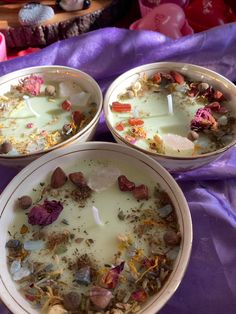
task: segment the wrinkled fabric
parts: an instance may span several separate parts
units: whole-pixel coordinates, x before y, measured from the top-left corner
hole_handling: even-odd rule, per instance
[[[236,156],[236,148],[232,148],[219,159],[211,164],[190,172],[174,174],[175,178],[182,189],[190,207],[193,223],[193,247],[190,262],[182,282],[174,295],[161,310],[160,314],[234,314],[236,310]],[[135,31],[113,28],[106,28],[56,43],[35,53],[6,62],[0,63],[0,75],[27,67],[41,65],[62,65],[77,68],[86,72],[94,77],[104,91],[117,76],[130,68],[144,64],[159,61],[178,61],[200,65],[217,71],[232,81],[236,81],[236,23],[232,23],[190,36],[184,37],[175,41],[155,32],[147,31]],[[105,124],[103,116],[102,117],[94,140],[114,141]],[[1,191],[16,174],[18,170],[0,167],[1,180],[0,185]],[[0,313],[6,313],[5,308],[0,305]]]

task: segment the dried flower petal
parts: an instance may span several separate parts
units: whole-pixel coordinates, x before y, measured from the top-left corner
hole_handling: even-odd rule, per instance
[[[120,273],[122,272],[124,268],[125,262],[121,262],[121,264],[111,269],[104,275],[102,279],[102,283],[106,288],[113,289],[115,288],[118,282]]]
[[[148,297],[146,292],[143,290],[136,290],[138,291],[134,291],[131,295],[131,298],[136,301],[142,303],[146,301],[147,297]]]
[[[217,128],[217,122],[211,113],[211,109],[209,108],[204,107],[197,110],[194,117],[191,122],[191,129],[193,130],[200,131],[204,129],[211,129],[216,130]]]
[[[29,76],[19,81],[19,85],[17,86],[17,90],[21,93],[30,95],[35,96],[39,95],[41,86],[44,82],[43,78],[37,75],[32,74],[32,75]]]
[[[36,225],[41,225],[43,226],[48,225],[54,222],[58,217],[60,213],[63,209],[63,205],[61,203],[54,200],[52,201],[45,200],[43,205],[39,204],[35,205],[30,211],[29,215],[28,216],[28,220],[29,224]]]
[[[221,105],[219,102],[213,102],[205,106],[205,108],[209,108],[210,109],[214,112],[221,114],[224,114],[228,112],[228,109],[222,106]]]

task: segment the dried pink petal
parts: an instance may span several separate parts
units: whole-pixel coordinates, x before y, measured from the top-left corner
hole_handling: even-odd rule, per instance
[[[111,269],[103,276],[102,281],[103,286],[107,287],[105,288],[113,289],[115,288],[118,282],[120,273],[122,272],[124,268],[125,262],[121,262],[121,264]]]
[[[39,95],[41,86],[44,82],[43,78],[37,75],[32,74],[29,76],[24,78],[19,81],[19,85],[17,86],[17,90],[21,93],[29,95],[35,96]]]
[[[28,215],[28,223],[32,225],[38,225],[45,226],[51,224],[56,220],[63,209],[63,205],[61,203],[54,200],[52,201],[45,200],[43,204],[38,204],[31,208],[31,209]]]
[[[213,102],[205,106],[205,108],[209,108],[210,109],[214,112],[221,114],[224,114],[228,112],[228,109],[224,107],[218,102]]]
[[[100,309],[104,309],[107,307],[111,300],[113,296],[111,292],[108,290],[107,289],[96,286],[94,287],[92,287],[90,291],[90,299],[94,305],[98,307]]]
[[[218,125],[217,122],[211,113],[211,109],[209,108],[204,107],[197,110],[194,117],[191,121],[191,126],[190,126],[192,130],[200,131],[206,129],[216,130]]]
[[[134,291],[131,295],[131,298],[136,301],[142,303],[146,301],[148,296],[147,297],[147,293],[143,290],[136,290],[138,291]]]

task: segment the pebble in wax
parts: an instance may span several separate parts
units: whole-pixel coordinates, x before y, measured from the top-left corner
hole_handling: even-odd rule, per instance
[[[144,171],[135,169],[132,165],[119,160],[114,161],[102,159],[96,160],[80,160],[79,163],[70,165],[67,169],[56,168],[46,176],[45,181],[35,186],[30,194],[33,204],[27,209],[22,208],[21,197],[16,200],[15,218],[9,230],[9,238],[6,244],[9,268],[13,280],[22,293],[23,297],[34,306],[48,314],[57,313],[71,313],[90,314],[103,313],[109,314],[118,313],[137,313],[151,297],[161,290],[172,271],[180,248],[181,236],[174,207],[168,195]],[[104,177],[99,181],[99,175]]]
[[[110,121],[117,132],[127,141],[145,150],[162,154],[181,157],[186,156],[195,156],[214,151],[223,147],[231,142],[235,136],[233,129],[233,125],[235,120],[230,111],[227,100],[223,93],[206,82],[194,81],[175,71],[168,72],[158,72],[149,77],[144,74],[135,82],[119,95],[117,101],[110,104],[111,116]]]
[[[9,156],[18,155],[26,155],[32,153],[46,150],[70,138],[84,128],[93,118],[97,110],[97,105],[92,101],[92,96],[81,88],[78,82],[70,75],[66,76],[59,73],[35,74],[21,78],[17,81],[2,84],[1,89],[5,91],[0,97],[0,154]]]

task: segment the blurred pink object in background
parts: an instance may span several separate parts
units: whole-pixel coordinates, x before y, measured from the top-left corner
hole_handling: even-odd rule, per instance
[[[189,25],[186,19],[185,14],[183,10],[180,6],[173,3],[164,3],[166,4],[161,4],[154,8],[146,15],[142,18],[136,21],[130,25],[130,30],[151,30],[159,32],[171,38],[176,39],[186,35],[193,34],[193,29]]]
[[[142,17],[149,13],[152,9],[161,4],[166,3],[174,3],[184,8],[185,7],[188,5],[189,1],[190,0],[139,0],[139,5]]]
[[[0,61],[4,61],[7,60],[6,44],[4,35],[1,32],[0,35]]]

